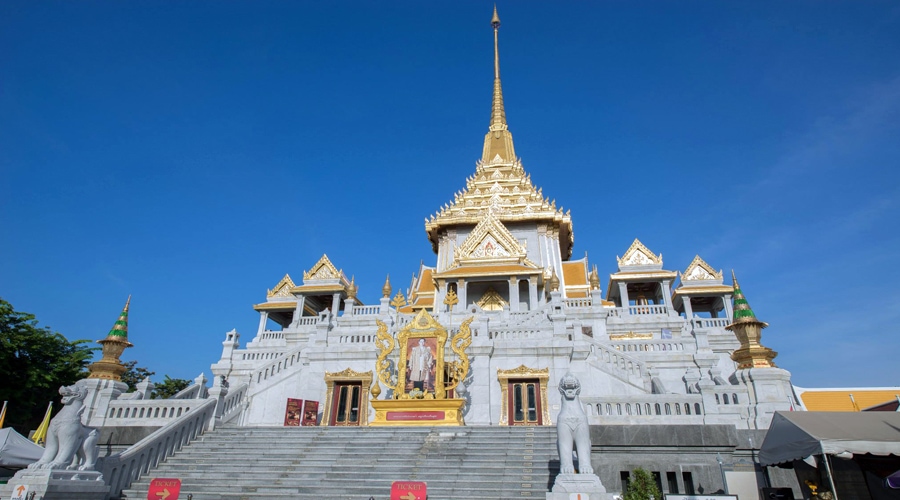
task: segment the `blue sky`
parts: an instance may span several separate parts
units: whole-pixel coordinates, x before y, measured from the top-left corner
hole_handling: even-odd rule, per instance
[[[298,281],[324,252],[360,285],[360,299],[376,304],[386,273],[404,289],[421,261],[435,263],[422,221],[450,199],[473,171],[489,121],[493,58],[489,2],[15,2],[0,3],[0,217],[4,228],[0,257],[0,296],[71,339],[104,338],[131,293],[129,358],[163,375],[191,379],[218,359],[226,331],[236,327],[246,343],[255,333],[259,316],[251,309],[286,272]],[[507,116],[523,165],[545,194],[573,213],[576,258],[586,253],[605,277],[635,237],[663,256],[666,269],[683,271],[696,253],[726,273],[733,267],[756,314],[770,323],[762,342],[780,353],[775,362],[792,372],[797,386],[900,386],[895,330],[900,322],[897,203],[900,198],[900,6],[895,2],[809,2],[501,2],[501,67]]]

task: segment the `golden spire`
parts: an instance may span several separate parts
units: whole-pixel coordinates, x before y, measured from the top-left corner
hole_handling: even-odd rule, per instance
[[[513,145],[512,135],[508,130],[503,101],[499,64],[499,37],[498,32],[500,25],[500,21],[495,4],[491,23],[494,34],[494,80],[491,119],[489,131],[485,138],[482,160],[484,164],[492,163],[498,155],[503,163],[513,163],[516,158]]]
[[[559,290],[560,282],[559,278],[557,276],[555,271],[555,267],[551,267],[552,273],[549,282],[550,292],[554,292]]]
[[[384,285],[382,289],[384,299],[385,298],[389,298],[392,291],[392,288],[389,279],[389,274],[388,274]]]
[[[117,320],[105,339],[97,341],[102,345],[102,359],[88,366],[90,374],[88,378],[95,378],[119,381],[126,368],[119,359],[125,348],[134,346],[128,340],[128,315],[131,295],[129,295],[125,305]]]
[[[742,346],[732,353],[732,359],[738,363],[738,369],[776,367],[772,360],[777,356],[776,352],[760,344],[762,329],[768,327],[767,323],[758,320],[749,305],[741,290],[733,270],[732,269],[733,285],[733,322],[724,328],[733,332]]]

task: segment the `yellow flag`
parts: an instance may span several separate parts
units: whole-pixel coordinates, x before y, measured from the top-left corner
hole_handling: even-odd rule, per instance
[[[37,444],[43,444],[46,438],[47,433],[51,419],[52,405],[51,401],[48,406],[47,411],[44,418],[42,422],[32,437],[32,441],[33,441]]]
[[[7,409],[7,405],[8,401],[4,401],[3,406],[1,411],[0,409],[0,428],[2,428],[5,420],[6,411]]]

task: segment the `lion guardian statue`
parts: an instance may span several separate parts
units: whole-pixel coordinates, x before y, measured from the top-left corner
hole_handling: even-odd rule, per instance
[[[97,442],[99,438],[99,433],[97,429],[85,426],[82,422],[82,416],[85,410],[84,401],[88,394],[88,389],[77,384],[60,387],[59,392],[62,396],[63,409],[51,420],[48,430],[45,445],[45,450],[41,458],[36,462],[28,466],[29,469],[75,469],[85,471],[94,470],[98,455]]]
[[[578,474],[594,474],[591,462],[591,446],[588,419],[579,398],[581,387],[579,380],[572,373],[567,373],[559,382],[559,390],[562,396],[561,410],[558,416],[557,430],[558,436],[558,450],[560,461],[560,474],[575,474],[573,459],[573,447],[577,452],[579,467]]]

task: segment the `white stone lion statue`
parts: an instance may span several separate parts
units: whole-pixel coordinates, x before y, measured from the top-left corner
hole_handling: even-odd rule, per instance
[[[60,387],[59,392],[62,396],[63,409],[51,420],[47,434],[44,453],[38,461],[28,466],[29,469],[74,469],[86,471],[94,470],[98,455],[97,442],[99,438],[99,433],[97,429],[85,426],[81,420],[85,409],[84,400],[89,392],[86,387],[76,385]]]
[[[594,474],[591,462],[591,446],[588,420],[579,398],[581,387],[579,380],[572,373],[567,373],[559,382],[559,390],[562,396],[561,410],[558,416],[557,430],[558,436],[558,450],[560,461],[560,474],[575,474],[573,459],[573,447],[577,452],[579,467],[578,474]]]

